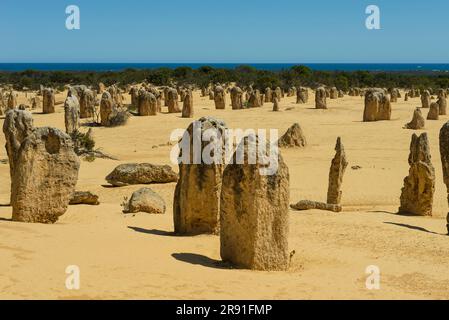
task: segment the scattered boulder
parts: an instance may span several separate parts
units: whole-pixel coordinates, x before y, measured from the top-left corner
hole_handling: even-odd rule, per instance
[[[439,115],[446,115],[447,113],[447,100],[445,96],[444,97],[444,93],[443,95],[439,96],[437,101],[439,108]]]
[[[44,88],[43,93],[43,113],[46,114],[50,114],[55,112],[55,93],[53,89],[51,88]]]
[[[399,209],[399,213],[412,214],[426,216],[431,216],[432,214],[433,199],[435,188],[435,171],[431,161],[430,149],[428,140],[427,133],[422,133],[419,137],[415,134],[413,134],[410,148],[410,153],[408,161],[410,166],[409,174],[404,180],[404,185],[400,199],[401,205]]]
[[[224,167],[224,142],[226,125],[223,121],[209,117],[203,117],[189,126],[186,132],[188,134],[181,142],[181,150],[179,168],[179,179],[175,190],[173,206],[174,226],[175,232],[179,234],[217,234],[219,230],[220,193],[222,184],[222,175]],[[213,131],[216,135],[215,139],[208,141],[201,141],[202,146],[201,150],[213,150],[214,156],[221,157],[210,163],[206,163],[203,157],[195,161],[193,152],[194,134],[201,132],[202,137]],[[181,154],[187,150],[190,154]],[[221,142],[218,137],[221,137]]]
[[[92,90],[88,89],[87,89],[82,92],[79,102],[80,106],[80,117],[81,119],[90,118],[94,116],[95,110],[96,95]]]
[[[282,148],[297,148],[295,147],[301,148],[306,146],[307,144],[305,136],[299,124],[295,123],[290,127],[284,135],[280,138],[278,142],[278,146]]]
[[[299,87],[297,90],[297,98],[296,103],[299,104],[304,104],[308,102],[308,92],[307,88]]]
[[[100,104],[100,109],[101,125],[107,127],[111,125],[111,119],[116,113],[116,107],[115,103],[112,98],[111,94],[107,91],[103,92]]]
[[[94,194],[89,191],[75,191],[73,194],[69,203],[69,205],[98,205],[100,204],[99,200],[99,196]]]
[[[151,93],[143,89],[139,91],[137,99],[137,107],[139,115],[140,116],[153,116],[157,115],[157,100],[155,96]]]
[[[67,135],[71,135],[79,130],[79,126],[80,111],[78,99],[74,96],[70,96],[68,97],[67,97],[64,105],[65,119],[65,125]]]
[[[177,90],[173,88],[169,88],[167,91],[167,104],[169,113],[177,113],[181,112],[180,107],[179,109],[178,101],[179,97],[178,96]]]
[[[125,203],[123,213],[131,213],[144,212],[152,214],[164,214],[166,210],[166,205],[164,200],[155,192],[149,188],[141,188],[133,193],[128,203]]]
[[[291,208],[295,210],[301,211],[310,210],[315,210],[313,209],[320,210],[329,211],[338,213],[342,211],[342,209],[341,205],[337,204],[331,204],[320,202],[308,200],[302,200],[298,202],[298,203],[290,205]]]
[[[389,120],[391,119],[391,104],[388,96],[382,89],[378,89],[374,88],[375,89],[369,89],[365,94],[365,105],[363,117],[364,122],[376,121]]]
[[[191,90],[186,90],[185,93],[184,101],[183,102],[182,117],[185,118],[193,118],[194,113],[193,102],[193,95]]]
[[[279,103],[277,98],[274,98],[273,101],[273,111],[275,112],[279,111]]]
[[[439,104],[435,102],[434,102],[432,103],[431,103],[427,118],[427,120],[439,120]]]
[[[176,182],[178,178],[177,174],[173,171],[171,167],[167,165],[155,165],[147,163],[142,163],[140,164],[122,164],[116,167],[106,178],[107,182],[113,186],[118,187],[140,184],[156,184]]]
[[[215,109],[225,109],[226,107],[226,97],[224,89],[220,86],[216,86],[214,92]]]
[[[326,92],[325,88],[321,87],[319,88],[317,88],[315,94],[315,105],[316,109],[327,109]]]
[[[428,90],[424,90],[421,95],[421,98],[422,108],[429,108],[431,103],[431,96],[429,91]]]
[[[231,90],[231,101],[232,109],[235,110],[243,109],[243,91],[241,88],[237,87],[233,87]]]
[[[45,127],[35,129],[22,143],[15,161],[12,181],[11,202],[13,209],[12,220],[16,221],[36,223],[55,223],[59,217],[65,213],[72,196],[77,182],[80,163],[78,157],[74,152],[71,137],[57,129]]]
[[[271,271],[288,269],[289,263],[288,238],[289,220],[289,175],[288,168],[279,152],[276,159],[270,159],[270,163],[277,160],[278,170],[270,175],[260,170],[267,165],[261,165],[262,159],[258,159],[255,164],[247,163],[251,153],[258,153],[250,146],[259,143],[258,138],[253,135],[244,138],[240,145],[244,151],[244,164],[233,163],[226,166],[223,177],[220,206],[220,218],[221,230],[220,234],[221,254],[223,261],[232,263],[237,266],[250,269]],[[236,152],[234,161],[238,156]]]
[[[424,128],[425,126],[425,120],[423,116],[422,115],[421,110],[420,108],[416,108],[413,115],[412,121],[405,125],[405,129],[419,130]]]

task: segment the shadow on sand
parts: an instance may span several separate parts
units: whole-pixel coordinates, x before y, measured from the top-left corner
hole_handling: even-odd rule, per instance
[[[163,230],[151,229],[151,230],[138,227],[128,226],[128,228],[134,231],[141,233],[154,235],[161,236],[173,236],[173,237],[177,236],[174,232],[164,231]]]
[[[393,225],[410,229],[418,231],[420,231],[432,234],[439,235],[447,236],[447,234],[435,233],[437,232],[430,231],[424,228],[416,226],[400,223],[389,222],[385,222],[383,223]]]
[[[206,267],[214,268],[219,269],[230,269],[232,268],[229,264],[222,262],[224,261],[216,260],[212,259],[203,255],[196,254],[192,253],[174,253],[173,252],[172,257],[179,261],[180,261],[188,263],[195,265],[200,265]]]

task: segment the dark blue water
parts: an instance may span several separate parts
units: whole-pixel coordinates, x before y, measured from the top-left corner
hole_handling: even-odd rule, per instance
[[[120,71],[128,68],[141,69],[154,69],[163,67],[172,68],[176,68],[182,66],[188,66],[195,69],[205,65],[217,68],[223,68],[232,69],[240,65],[249,65],[261,70],[267,70],[276,71],[289,68],[296,65],[300,65],[302,63],[0,63],[0,71],[21,71],[28,70],[51,71]],[[376,64],[338,63],[334,64],[328,63],[305,63],[305,65],[315,70],[330,71],[356,71],[360,70],[373,71],[432,71],[449,72],[449,64]]]

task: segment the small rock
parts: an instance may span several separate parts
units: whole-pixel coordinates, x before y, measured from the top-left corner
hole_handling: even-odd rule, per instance
[[[114,186],[119,187],[128,185],[143,184],[149,184],[164,183],[177,182],[178,178],[178,174],[174,172],[170,166],[166,165],[155,165],[147,163],[142,163],[140,164],[122,164],[115,168],[106,178],[107,182]]]
[[[79,205],[83,204],[88,205],[98,205],[100,204],[98,195],[93,194],[89,191],[75,191],[69,203],[71,205]]]
[[[129,213],[146,212],[152,214],[164,214],[166,210],[166,206],[165,202],[159,195],[149,188],[141,188],[133,193],[128,203],[124,205],[123,213]]]

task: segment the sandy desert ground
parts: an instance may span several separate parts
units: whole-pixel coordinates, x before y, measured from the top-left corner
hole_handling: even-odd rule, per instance
[[[124,128],[94,128],[97,147],[117,157],[120,161],[97,159],[93,162],[82,161],[77,190],[89,190],[100,195],[101,206],[71,206],[55,225],[27,224],[10,221],[12,208],[8,207],[10,187],[9,169],[7,164],[0,165],[0,299],[302,299],[449,299],[449,238],[446,234],[447,197],[442,175],[438,144],[439,129],[449,118],[445,115],[437,121],[426,121],[436,175],[436,187],[433,217],[413,217],[396,215],[401,189],[409,168],[407,161],[412,130],[401,129],[411,118],[414,108],[421,105],[418,98],[393,103],[392,121],[362,123],[363,98],[349,97],[328,101],[329,110],[315,110],[313,94],[307,105],[296,105],[294,97],[282,99],[280,113],[271,112],[272,104],[267,102],[262,108],[234,111],[229,106],[227,110],[215,110],[213,102],[194,93],[195,118],[208,115],[224,119],[230,128],[278,128],[282,134],[293,122],[299,122],[310,144],[304,149],[286,150],[282,152],[290,171],[291,204],[303,199],[326,200],[329,167],[337,136],[341,136],[350,163],[343,182],[343,212],[338,214],[318,211],[290,212],[289,248],[296,251],[288,272],[260,272],[232,269],[220,262],[219,236],[180,237],[173,235],[172,207],[175,184],[151,185],[166,201],[168,210],[165,215],[150,215],[142,212],[132,216],[121,214],[123,198],[142,186],[106,188],[105,176],[120,163],[141,162],[168,164],[171,147],[166,145],[174,128],[186,128],[193,119],[182,119],[179,114],[160,114],[155,117],[132,117]],[[64,130],[63,107],[58,104],[57,113],[49,115],[34,113],[35,126],[54,126]],[[67,265],[79,265],[81,272],[81,288],[77,291],[66,290],[65,285]],[[381,290],[367,290],[365,268],[370,265],[379,266],[381,273]],[[0,147],[0,159],[7,159],[5,148]],[[0,145],[4,146],[5,138],[0,134]],[[63,100],[66,93],[57,95],[57,100]],[[22,93],[18,103],[26,101]],[[361,166],[357,171],[351,166]]]

